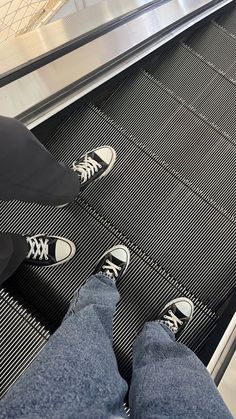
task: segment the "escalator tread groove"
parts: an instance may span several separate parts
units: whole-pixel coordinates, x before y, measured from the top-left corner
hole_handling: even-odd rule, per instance
[[[236,49],[236,40],[223,31],[218,27],[212,23],[202,28],[195,31],[185,42],[185,43],[211,63],[213,63],[218,69],[227,73],[231,66],[235,63]],[[232,76],[236,79],[236,73]]]
[[[123,123],[122,128],[136,143],[141,145],[152,158],[157,160],[164,168],[178,178],[185,186],[204,199],[212,206],[235,224],[235,210],[234,183],[228,181],[235,170],[236,161],[235,156],[236,150],[234,141],[222,132],[216,125],[194,111],[192,107],[187,107],[160,83],[144,74],[139,72],[132,75],[115,95],[103,105],[102,110],[119,124]],[[165,115],[163,120],[162,114],[159,110],[159,102],[165,100]],[[186,159],[182,159],[182,153],[188,153]],[[173,142],[173,129],[175,129],[175,142]],[[220,159],[223,151],[226,160]],[[219,183],[218,176],[219,172],[221,176],[221,183]],[[232,193],[228,193],[227,188],[232,188]],[[140,124],[134,123],[137,117]],[[126,90],[130,92],[126,98]],[[172,102],[176,103],[175,109]],[[136,138],[132,137],[131,132]]]
[[[129,383],[132,372],[132,343],[145,322],[155,320],[160,310],[167,301],[182,295],[192,299],[195,305],[195,316],[179,340],[199,354],[218,324],[218,312],[235,286],[235,223],[235,183],[232,175],[236,168],[236,140],[235,101],[236,71],[235,54],[236,50],[235,27],[236,8],[228,14],[197,30],[166,53],[155,52],[149,62],[135,70],[114,89],[105,101],[81,105],[62,121],[51,136],[44,139],[46,146],[56,159],[69,165],[86,151],[108,143],[115,148],[118,157],[117,162],[109,176],[87,188],[79,198],[64,209],[15,201],[0,203],[4,218],[0,220],[0,230],[24,235],[44,232],[70,238],[76,245],[77,251],[70,263],[46,271],[37,267],[22,264],[0,291],[0,322],[2,330],[3,355],[1,369],[0,398],[39,353],[63,319],[73,294],[86,280],[99,256],[108,248],[120,242],[128,246],[131,252],[131,265],[118,285],[121,297],[114,320],[114,346],[121,374]]]
[[[149,64],[146,64],[145,69],[156,81],[171,89],[175,97],[179,97],[189,105],[193,106],[198,115],[203,115],[208,118],[208,122],[213,123],[217,125],[222,134],[225,135],[235,143],[236,139],[236,124],[235,115],[236,111],[235,94],[236,85],[203,62],[180,44]]]
[[[6,290],[2,288],[0,291],[1,328],[1,349],[2,353],[1,364],[0,397],[2,397],[8,389],[14,382],[24,371],[26,367],[30,364],[38,353],[46,343],[50,335],[48,331],[32,314],[32,312],[28,311],[17,299],[14,295],[12,295]]]
[[[229,13],[224,13],[217,19],[217,23],[225,28],[231,34],[236,35],[236,8],[232,9],[231,9]]]

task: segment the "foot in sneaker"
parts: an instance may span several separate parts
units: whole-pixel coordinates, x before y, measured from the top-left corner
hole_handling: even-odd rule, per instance
[[[109,277],[116,282],[123,276],[127,269],[129,264],[130,258],[130,253],[128,248],[122,245],[116,245],[104,253],[99,260],[94,270],[93,274],[97,274],[100,273],[105,275]]]
[[[74,162],[71,169],[78,173],[81,181],[81,191],[83,191],[89,184],[98,179],[107,175],[111,170],[116,160],[116,153],[113,148],[108,146],[104,146],[93,150],[88,152],[82,156],[78,160]]]
[[[74,255],[76,251],[76,248],[73,242],[65,238],[56,236],[37,235],[30,237],[25,237],[28,244],[28,254],[25,260],[26,263],[33,265],[46,267],[58,265],[66,262],[70,260]]]
[[[166,325],[176,336],[178,338],[192,318],[193,314],[194,308],[192,301],[185,297],[181,297],[173,300],[168,303],[163,309],[159,315],[158,321],[161,323]]]

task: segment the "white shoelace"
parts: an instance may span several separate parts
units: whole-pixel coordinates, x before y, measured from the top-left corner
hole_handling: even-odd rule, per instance
[[[29,243],[30,247],[27,257],[28,258],[32,257],[32,259],[36,259],[38,257],[40,261],[41,260],[44,258],[46,259],[44,260],[48,260],[48,239],[44,239],[35,237],[27,237],[27,242]]]
[[[106,274],[109,276],[114,277],[112,276],[118,277],[119,273],[117,272],[121,270],[121,267],[118,266],[109,260],[108,259],[104,262],[107,264],[102,266],[102,269],[104,269]]]
[[[165,322],[171,330],[175,333],[178,331],[178,325],[182,325],[184,323],[171,311],[173,310],[168,310],[169,317],[168,315],[164,315]]]
[[[85,182],[93,176],[98,170],[102,168],[102,165],[90,157],[85,157],[85,160],[82,162],[78,164],[77,164],[76,160],[74,163],[73,161],[72,169],[75,171],[80,173],[81,175],[81,183],[83,183]]]

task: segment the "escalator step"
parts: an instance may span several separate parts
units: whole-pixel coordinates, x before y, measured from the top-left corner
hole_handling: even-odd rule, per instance
[[[234,63],[234,65],[233,63],[227,72],[226,71],[227,77],[231,78],[234,82],[235,84],[236,82],[236,63]]]
[[[128,78],[103,106],[102,109],[147,148],[150,154],[156,154],[179,173],[208,195],[222,207],[235,217],[236,212],[235,203],[235,183],[231,180],[236,168],[236,146],[225,136],[219,132],[196,113],[179,101],[158,83],[143,73],[139,72]]]
[[[73,161],[73,157],[80,154],[94,146],[108,143],[117,150],[118,160],[114,169],[108,177],[92,186],[84,192],[85,199],[99,212],[135,243],[153,259],[166,268],[182,284],[201,299],[210,304],[214,311],[230,291],[234,282],[233,276],[234,252],[232,242],[235,232],[235,224],[213,206],[183,183],[159,162],[148,149],[143,150],[131,139],[98,112],[93,109],[84,109],[77,112],[61,126],[47,146],[56,158],[67,163]],[[74,238],[73,229],[76,219],[71,218],[68,222],[70,237]],[[136,118],[133,122],[134,127],[142,126],[141,116],[136,113]],[[62,137],[67,146],[64,150],[61,141]],[[59,219],[64,227],[63,212]],[[227,186],[225,194],[229,191],[230,185]],[[123,106],[124,116],[127,110]],[[155,118],[150,123],[155,125]],[[157,142],[154,136],[153,145]],[[130,90],[127,96],[130,97]]]
[[[188,104],[192,104],[197,111],[203,114],[219,126],[222,130],[226,132],[236,139],[236,102],[235,98],[236,94],[236,83],[234,84],[229,80],[221,75],[189,50],[185,46],[180,44],[177,48],[172,49],[145,67],[149,73],[155,77],[159,81],[172,90],[177,95],[184,99]]]
[[[196,107],[197,111],[205,115],[225,132],[229,134],[236,144],[236,82],[234,86],[234,84],[229,82],[225,79],[221,77],[221,80],[215,80],[212,84],[211,89],[207,89],[202,96],[198,98],[194,104],[194,107]]]
[[[8,389],[23,372],[27,366],[31,363],[45,344],[49,336],[48,331],[34,318],[32,314],[28,311],[8,292],[1,288],[0,293],[0,312],[1,346],[1,367],[0,390],[0,399]]]
[[[122,297],[114,321],[114,345],[122,375],[129,381],[131,374],[131,369],[132,358],[131,353],[133,340],[142,327],[145,321],[155,319],[160,310],[167,301],[175,297],[182,295],[192,298],[195,304],[195,316],[190,326],[181,337],[181,341],[186,343],[197,352],[201,349],[217,322],[217,317],[195,297],[157,266],[132,243],[91,208],[85,201],[80,199],[72,204],[66,209],[61,210],[49,207],[43,207],[17,202],[3,203],[5,212],[12,219],[11,228],[23,234],[28,230],[23,218],[21,224],[14,214],[19,211],[23,214],[27,212],[28,220],[35,231],[42,231],[57,232],[73,239],[77,247],[77,253],[70,263],[48,270],[46,274],[43,268],[28,266],[23,266],[18,270],[17,275],[8,281],[7,286],[16,289],[28,302],[32,296],[28,286],[34,287],[38,295],[37,299],[33,298],[32,302],[37,310],[43,307],[43,303],[39,300],[47,300],[48,306],[53,305],[58,317],[56,327],[60,323],[73,293],[86,279],[99,256],[108,248],[118,242],[124,242],[131,250],[131,264],[126,274],[119,284],[119,289]],[[27,354],[23,351],[20,343],[24,344],[25,334],[20,332],[18,338],[14,337],[13,328],[18,327],[18,316],[9,329],[16,343],[14,355],[18,364],[22,367],[28,362]],[[31,331],[26,335],[33,348],[37,349],[38,335]],[[11,353],[5,348],[4,357],[8,359],[7,372],[11,374]],[[103,201],[107,199],[106,191],[103,190]],[[50,316],[50,312],[44,311],[44,316]],[[51,323],[53,318],[48,318]]]
[[[235,62],[236,50],[236,40],[231,36],[226,33],[213,23],[212,23],[194,32],[185,42],[195,51],[203,56],[207,60],[215,65],[219,69],[227,73],[228,71]],[[236,80],[236,73],[232,74],[231,72],[231,76]]]
[[[158,80],[163,83],[171,89],[178,95],[184,99],[189,103],[193,103],[212,82],[214,79],[219,77],[217,72],[202,61],[195,55],[190,52],[186,47],[181,44],[164,53],[149,64],[146,64],[145,69],[153,75]]]
[[[103,105],[102,112],[90,104],[79,108],[57,128],[53,136],[46,141],[46,146],[57,159],[69,165],[85,152],[103,144],[108,144],[116,148],[118,160],[111,174],[103,180],[91,185],[74,203],[62,209],[14,201],[0,203],[4,218],[0,218],[0,230],[22,234],[48,233],[67,237],[76,243],[77,253],[70,263],[48,270],[23,264],[0,291],[0,318],[2,358],[0,388],[0,398],[43,348],[51,333],[60,325],[74,291],[84,283],[98,258],[106,249],[121,241],[131,249],[131,264],[119,287],[121,298],[114,320],[114,346],[120,370],[124,378],[129,382],[132,371],[132,343],[146,321],[154,320],[166,301],[181,295],[191,298],[196,306],[194,318],[180,339],[198,354],[202,349],[218,321],[217,313],[235,285],[235,187],[234,176],[236,163],[235,154],[235,92],[236,68],[235,59],[236,43],[232,15],[218,20],[232,35],[213,23],[197,31],[183,44],[174,49],[169,56],[164,54],[146,68],[154,77],[142,70],[126,79]]]
[[[219,18],[217,20],[218,23],[225,28],[231,33],[235,35],[236,35],[236,8],[232,9],[234,10],[230,10],[227,14],[224,14]]]

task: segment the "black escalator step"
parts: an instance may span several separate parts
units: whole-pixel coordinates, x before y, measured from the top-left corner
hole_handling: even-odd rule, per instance
[[[220,18],[217,19],[218,24],[219,24],[228,31],[233,34],[236,35],[236,8],[232,9],[226,14],[221,15]]]
[[[194,106],[198,112],[208,117],[209,120],[213,121],[224,131],[229,134],[236,140],[236,85],[234,85],[222,77],[220,81],[218,77],[211,85],[211,88],[206,89],[204,93],[194,101]]]
[[[117,165],[114,170],[115,188],[110,189],[109,198],[109,206],[106,200],[98,199],[96,193],[100,196],[104,187],[109,190],[109,179],[104,179],[104,186],[98,185],[85,192],[86,200],[115,226],[127,236],[152,258],[167,269],[176,279],[200,299],[214,308],[226,297],[234,285],[233,271],[235,267],[235,254],[233,245],[235,238],[235,226],[207,204],[192,193],[185,190],[182,185],[175,184],[168,175],[144,154],[140,154],[139,158],[134,160],[132,165]]]
[[[227,77],[232,79],[233,80],[234,80],[235,85],[236,83],[236,63],[232,64],[230,68],[227,70],[226,75]]]
[[[179,110],[182,106],[182,103],[173,98],[161,89],[157,89],[156,85],[149,80],[143,73],[137,72],[127,79],[115,93],[102,105],[101,109],[105,111],[108,115],[130,133],[138,137],[141,132],[140,140],[146,138],[146,144],[148,144],[150,137],[157,136],[159,132],[163,129]],[[147,121],[153,121],[149,126]]]
[[[0,390],[0,399],[8,389],[23,372],[27,366],[31,363],[45,344],[49,336],[48,331],[36,320],[32,314],[23,307],[21,303],[5,290],[1,288],[0,293],[0,311],[1,345],[1,367]]]
[[[236,138],[236,83],[235,85],[201,60],[188,49],[184,45],[180,44],[177,48],[172,49],[172,51],[164,54],[155,61],[145,67],[152,76],[169,88],[177,95],[184,99],[188,104],[192,104],[198,112],[203,114],[220,127],[224,131]]]
[[[230,214],[236,215],[235,200],[235,183],[232,178],[232,173],[236,172],[236,146],[232,143],[222,134],[190,108],[184,105],[158,83],[146,74],[140,72],[127,79],[120,89],[116,91],[104,105],[102,109],[140,142],[145,146],[151,155],[156,154],[164,161],[196,186],[202,190],[221,206]],[[140,101],[140,89],[146,93]],[[213,103],[212,108],[217,107]],[[162,114],[166,114],[163,120]]]
[[[197,56],[193,54],[183,45],[179,44],[179,45],[164,53],[149,65],[145,64],[145,69],[157,79],[171,89],[178,95],[190,103],[194,102],[199,95],[207,88],[218,75],[216,71],[198,58]]]
[[[225,272],[226,265],[230,266],[233,262],[231,250],[232,246],[232,238],[235,233],[235,225],[229,223],[216,211],[203,201],[199,204],[201,208],[199,215],[195,216],[195,197],[189,194],[188,188],[184,187],[167,171],[142,152],[138,155],[134,152],[129,155],[123,166],[123,157],[119,159],[111,175],[101,183],[96,184],[84,193],[90,203],[109,219],[119,230],[123,232],[155,259],[172,272],[176,277],[177,273],[173,265],[175,258],[174,241],[165,240],[165,244],[160,243],[161,237],[172,237],[172,232],[166,234],[168,228],[173,229],[173,235],[178,237],[179,241],[175,248],[182,249],[182,245],[191,235],[191,231],[194,231],[192,239],[198,243],[199,249],[195,254],[196,258],[205,254],[205,245],[210,253],[212,249],[211,241],[215,242],[217,250],[209,258],[203,255],[203,260],[206,265],[211,264],[211,257],[215,258],[212,264],[216,269],[215,273],[212,271],[212,279],[215,275],[224,283],[221,290],[215,290],[219,297],[213,302],[216,306],[231,288],[233,281],[231,272]],[[84,116],[87,122],[83,119],[82,125],[79,111],[73,118],[74,132],[80,132],[80,139],[88,138],[91,142],[95,131],[101,132],[101,125],[104,139],[109,131],[110,144],[118,148],[118,157],[121,144],[127,144],[127,140],[133,141],[128,137],[118,136],[118,129],[108,120],[104,117],[98,120],[99,113],[95,114],[89,109]],[[193,275],[193,282],[197,288],[201,288],[202,283],[198,284],[196,269],[197,259],[189,263],[192,267],[190,273],[188,260],[185,275],[181,276],[182,269],[180,265],[178,278],[179,282],[189,286],[183,280],[192,281],[191,275]],[[74,146],[71,139],[67,138],[67,122],[57,133],[59,142],[62,135],[70,144],[70,153],[77,148],[76,135],[74,137]],[[225,249],[228,256],[222,254],[221,235],[226,236]],[[142,128],[141,113],[133,122],[133,127],[138,127],[137,120]],[[192,197],[186,206],[186,215],[183,203],[188,195]],[[179,218],[179,228],[175,230],[175,217]],[[183,219],[188,225],[187,233],[182,226]],[[177,264],[184,260],[184,250],[182,256],[177,258]],[[104,200],[103,193],[104,185],[108,193]],[[113,133],[106,127],[107,122],[113,129]],[[164,250],[165,246],[172,248],[172,252]],[[179,217],[175,213],[176,207],[179,212]],[[202,268],[207,270],[207,275],[211,267]],[[228,283],[223,280],[228,275]],[[210,300],[211,286],[208,291]],[[202,292],[203,299],[208,297]],[[56,147],[56,138],[54,138],[54,147]],[[127,110],[123,107],[125,117]],[[101,143],[106,141],[99,137]],[[191,217],[188,212],[194,211]],[[204,283],[204,272],[201,277]],[[189,242],[186,247],[191,249]],[[118,109],[123,105],[118,103]],[[126,96],[130,97],[130,90]],[[224,225],[228,230],[228,237]],[[173,219],[169,222],[171,215]],[[172,255],[169,262],[169,255]],[[155,119],[151,123],[155,124]],[[221,272],[220,264],[223,269]]]
[[[84,106],[69,117],[67,121],[58,128],[53,136],[49,140],[46,145],[52,154],[59,160],[71,166],[73,161],[77,160],[79,156],[90,150],[103,145],[113,145],[117,153],[117,158],[120,160],[127,159],[136,150],[136,146],[130,142],[121,142],[122,134],[117,130],[116,130],[107,123],[101,123],[101,119],[97,113],[85,106]],[[64,142],[66,138],[66,152]],[[112,173],[108,176],[112,176]]]
[[[25,223],[13,218],[13,214],[17,212],[28,213],[28,219],[35,231],[41,231],[42,227],[50,232],[56,231],[74,240],[77,247],[77,253],[70,263],[63,265],[59,268],[47,270],[30,266],[21,268],[18,272],[18,281],[14,277],[11,283],[29,301],[32,296],[28,290],[29,286],[34,286],[39,298],[30,302],[37,308],[42,306],[41,300],[47,300],[58,312],[58,323],[60,322],[73,293],[87,278],[99,256],[108,248],[118,242],[123,242],[131,248],[131,264],[126,274],[118,285],[122,297],[114,321],[114,345],[122,374],[129,381],[131,374],[131,351],[133,340],[142,327],[145,321],[154,320],[160,310],[167,301],[177,296],[184,295],[193,299],[195,306],[195,316],[191,325],[182,336],[181,341],[186,343],[194,350],[198,352],[204,344],[209,334],[215,326],[217,319],[213,312],[208,309],[186,290],[183,286],[179,285],[169,276],[158,271],[151,263],[148,257],[146,261],[139,249],[119,232],[113,228],[87,205],[84,201],[80,200],[63,210],[47,207],[43,207],[35,214],[36,207],[32,204],[18,203],[20,202],[3,203],[5,214],[13,219],[8,228],[23,234],[28,230]],[[108,195],[104,189],[102,200],[106,201]],[[19,343],[16,338],[16,353]],[[9,356],[7,350],[3,356]],[[50,316],[50,311],[43,314]],[[13,321],[12,327],[16,327]]]
[[[236,40],[230,36],[218,27],[212,22],[205,27],[198,30],[185,41],[194,51],[201,55],[207,60],[212,63],[219,69],[226,72],[235,62],[236,52]],[[235,80],[236,78],[236,73],[232,75]]]
[[[109,176],[102,181],[96,183],[84,192],[83,196],[120,231],[163,266],[194,294],[205,301],[209,301],[212,307],[216,307],[226,296],[231,289],[233,281],[232,276],[232,268],[235,258],[232,243],[235,232],[235,224],[229,221],[220,210],[214,208],[213,203],[206,201],[191,191],[188,186],[178,181],[178,177],[169,172],[169,167],[165,168],[165,164],[161,165],[152,153],[137,147],[136,141],[125,134],[97,111],[85,108],[77,112],[61,126],[54,136],[53,141],[49,141],[48,146],[55,156],[63,161],[69,162],[77,152],[80,154],[93,145],[108,143],[118,151],[118,159],[114,169]],[[71,217],[68,221],[69,237],[76,241],[77,235],[73,231],[73,227],[76,222],[76,211],[71,206],[67,209]],[[58,216],[63,230],[64,228],[64,212]],[[68,146],[62,150],[61,137]],[[143,122],[137,114],[133,124],[135,128],[135,121]],[[50,233],[53,232],[49,222]],[[70,127],[73,123],[73,133]],[[32,223],[35,223],[32,213]],[[35,231],[39,231],[39,225]],[[155,137],[153,143],[157,142]],[[124,116],[126,111],[124,106]]]

